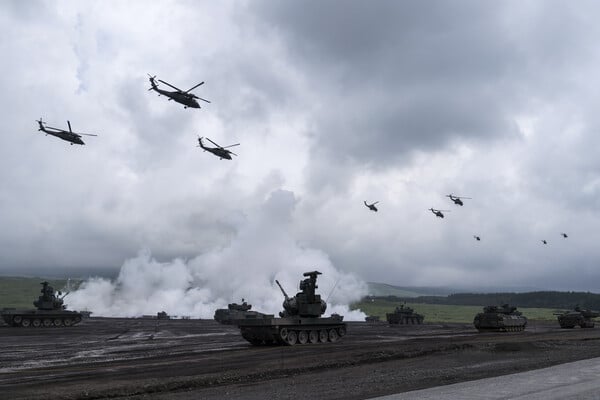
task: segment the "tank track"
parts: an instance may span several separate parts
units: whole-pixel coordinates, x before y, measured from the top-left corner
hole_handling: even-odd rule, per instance
[[[34,328],[70,327],[75,325],[81,322],[82,316],[77,314],[73,315],[53,315],[55,316],[47,315],[44,316],[40,315],[29,315],[16,314],[12,315],[3,315],[3,319],[8,325],[13,327]]]
[[[298,344],[302,345],[324,343],[330,342],[334,343],[341,339],[346,333],[346,327],[343,325],[336,327],[301,327],[287,326],[276,328],[274,334],[270,328],[262,329],[258,329],[255,327],[240,327],[241,333],[243,338],[253,345],[283,345],[292,346]]]
[[[476,329],[480,332],[520,332],[525,330],[525,326],[505,326],[507,327],[489,328],[478,328]]]

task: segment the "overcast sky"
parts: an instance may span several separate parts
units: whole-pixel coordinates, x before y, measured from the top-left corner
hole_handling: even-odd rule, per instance
[[[199,270],[221,265],[226,254],[228,276],[264,271],[270,279],[293,263],[296,272],[324,268],[353,279],[409,286],[525,287],[600,291],[600,46],[599,3],[591,1],[234,1],[14,1],[0,1],[0,111],[0,274],[70,275],[115,274],[133,260],[172,264],[176,259]],[[150,92],[147,72],[185,90],[204,80],[194,93],[212,102],[191,110]],[[75,131],[99,134],[80,147],[36,131],[40,116],[52,126],[65,127],[69,119]],[[232,161],[222,160],[196,147],[198,134],[224,145],[241,142]],[[461,208],[444,196],[449,193],[470,197]],[[451,210],[444,219],[436,218],[428,208]],[[377,214],[364,207],[364,201],[380,201]],[[327,265],[301,265],[299,260]]]

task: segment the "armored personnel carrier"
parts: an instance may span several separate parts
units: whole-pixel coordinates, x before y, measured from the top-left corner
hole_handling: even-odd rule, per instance
[[[63,303],[63,299],[69,293],[62,295],[59,291],[57,296],[53,288],[46,282],[42,282],[41,296],[32,303],[38,309],[32,310],[3,309],[0,313],[3,319],[9,326],[18,327],[58,327],[62,326],[69,327],[81,322],[82,314],[75,311],[68,311]]]
[[[577,305],[574,310],[556,314],[561,328],[571,329],[578,325],[582,328],[594,328],[594,322],[593,318],[599,317],[600,313],[595,311],[587,310],[583,310]]]
[[[248,304],[242,298],[242,304],[233,303],[229,304],[227,309],[218,309],[215,311],[214,318],[218,323],[229,325],[235,325],[238,320],[252,319],[263,318],[271,318],[275,317],[271,314],[265,314],[255,311],[251,311],[252,305]]]
[[[407,307],[402,303],[398,308],[397,306],[393,313],[386,313],[386,317],[389,324],[422,324],[424,317],[423,315],[414,312],[414,311],[411,307]]]
[[[527,322],[527,318],[523,316],[521,312],[517,311],[517,307],[511,306],[505,304],[501,306],[487,306],[483,308],[483,313],[478,313],[474,319],[474,325],[477,330],[481,332],[487,331],[500,332],[509,332],[522,331],[525,329]]]
[[[284,296],[283,306],[284,310],[279,313],[280,318],[266,315],[262,318],[238,320],[235,322],[240,329],[242,336],[253,345],[270,344],[292,345],[299,344],[313,344],[337,341],[346,334],[346,325],[343,321],[343,317],[335,314],[330,317],[322,317],[326,310],[326,302],[322,300],[320,295],[315,293],[317,276],[322,273],[315,271],[303,273],[306,278],[300,282],[300,291],[291,299],[280,284],[276,281]]]

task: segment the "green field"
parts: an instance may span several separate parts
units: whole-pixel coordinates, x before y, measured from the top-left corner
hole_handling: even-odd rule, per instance
[[[472,323],[475,315],[482,311],[483,306],[439,305],[435,304],[407,303],[405,305],[413,308],[415,312],[425,316],[425,322],[448,323],[448,322],[461,323]],[[396,307],[404,303],[392,301],[377,299],[373,301],[364,301],[353,304],[351,308],[361,310],[370,316],[379,316],[382,321],[386,321],[386,313],[393,312]],[[552,314],[557,310],[552,309],[538,308],[518,308],[528,319],[545,320],[556,320],[556,316]]]
[[[33,308],[33,301],[37,299],[41,294],[41,282],[46,281],[56,290],[64,290],[67,283],[67,279],[56,279],[20,277],[0,277],[0,308]],[[71,286],[76,287],[80,282],[71,280]]]

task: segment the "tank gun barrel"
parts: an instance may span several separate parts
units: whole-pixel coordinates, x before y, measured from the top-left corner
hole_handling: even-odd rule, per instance
[[[275,280],[275,281],[279,287],[282,292],[284,296],[286,301],[289,301],[290,300],[289,297],[281,285],[278,280]]]

